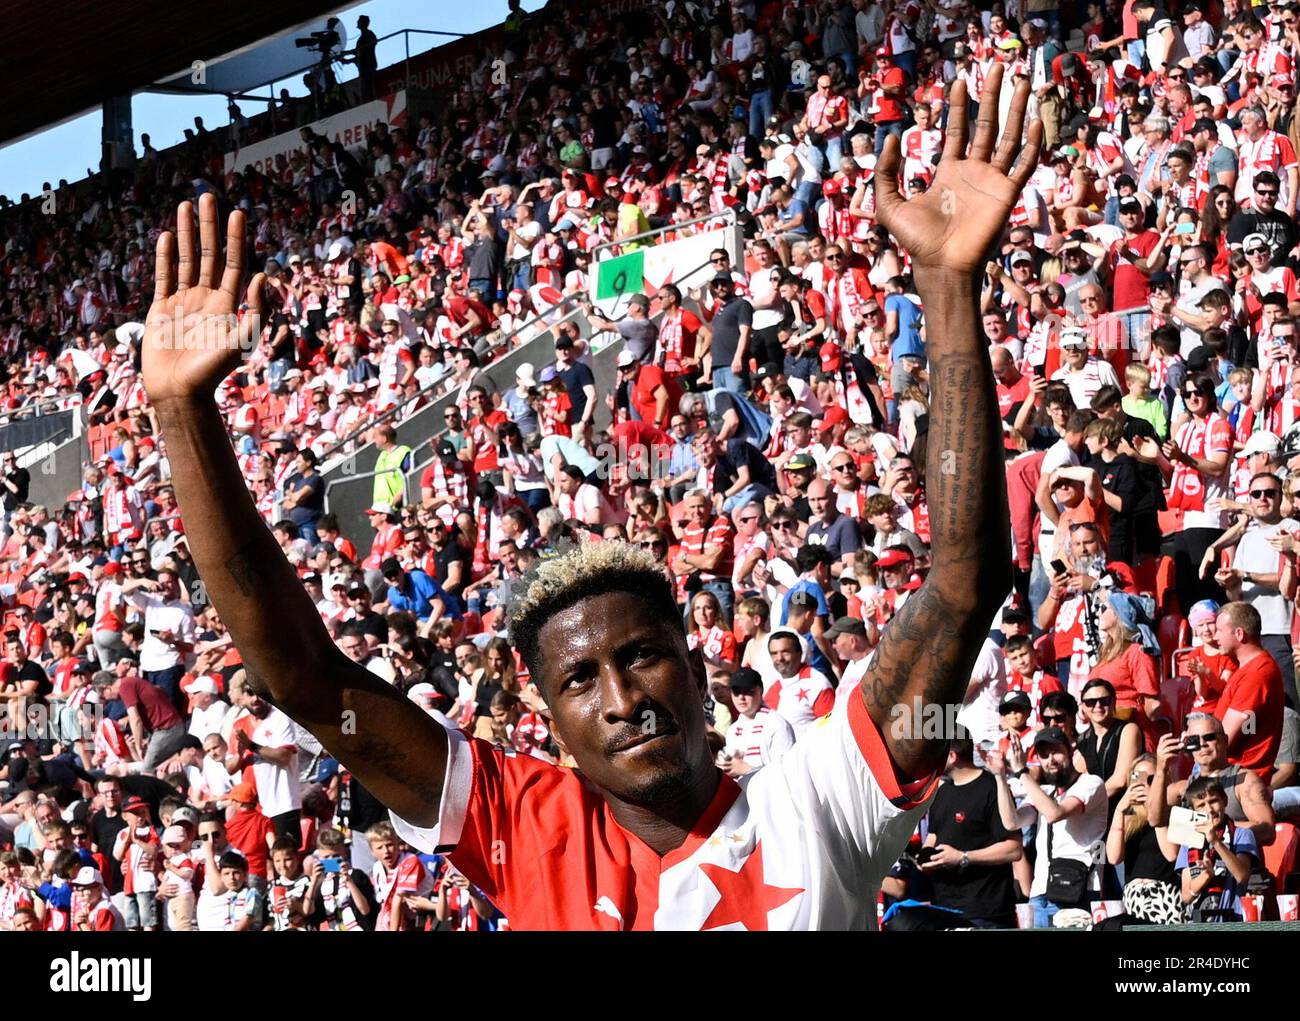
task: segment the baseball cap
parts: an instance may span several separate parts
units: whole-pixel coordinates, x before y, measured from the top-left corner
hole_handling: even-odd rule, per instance
[[[77,886],[93,886],[102,884],[102,876],[98,869],[92,866],[83,866],[77,870],[77,872],[70,881],[70,885]]]
[[[229,791],[228,796],[230,801],[240,804],[254,804],[257,800],[256,792],[252,784],[245,782],[238,783]]]
[[[1088,342],[1086,332],[1078,328],[1066,328],[1061,331],[1060,344],[1061,348],[1076,347],[1088,347]]]
[[[793,456],[787,461],[785,466],[786,470],[792,470],[797,471],[813,469],[815,465],[814,461],[809,455],[800,453]]]
[[[184,845],[188,843],[189,839],[183,827],[175,825],[170,825],[164,831],[161,838],[161,842],[165,845],[171,845],[175,844]]]
[[[626,349],[619,352],[616,364],[619,369],[629,367],[637,363],[638,360],[634,353]]]
[[[568,334],[562,334],[554,341],[554,346],[556,350],[573,348],[575,344],[573,337]]]
[[[894,548],[883,551],[877,559],[876,566],[883,569],[895,567],[912,562],[914,558],[910,552],[902,549]]]
[[[629,305],[635,305],[647,310],[651,303],[649,297],[643,294],[634,294],[629,299]]]
[[[1065,733],[1061,728],[1053,726],[1042,729],[1035,735],[1033,743],[1035,747],[1047,744],[1057,744],[1069,747],[1072,743]]]
[[[1033,263],[1033,256],[1026,250],[1022,249],[1018,249],[1010,256],[1010,264],[1014,266],[1019,263]]]
[[[1276,434],[1266,431],[1257,431],[1250,436],[1240,453],[1244,457],[1259,453],[1276,454],[1281,446],[1281,441]]]
[[[388,503],[382,502],[377,502],[369,507],[366,514],[379,514],[392,515],[392,508]]]
[[[381,573],[385,576],[398,575],[402,573],[402,566],[399,560],[395,557],[388,557],[383,560],[381,564]]]
[[[538,374],[538,382],[544,384],[549,383],[557,378],[557,372],[553,366],[545,366]]]
[[[727,273],[719,272],[712,277],[709,284],[725,283],[729,285],[733,284],[734,282],[731,276]]]
[[[827,636],[832,639],[841,635],[850,635],[863,638],[867,637],[865,626],[861,619],[850,616],[842,616],[837,619],[827,631]]]
[[[1205,131],[1217,134],[1218,128],[1217,122],[1209,118],[1200,118],[1194,121],[1191,130],[1192,135]]]
[[[1268,249],[1269,245],[1267,240],[1261,233],[1253,233],[1248,235],[1244,238],[1242,243],[1243,251],[1248,253],[1254,250],[1263,249]]]
[[[1027,612],[1017,607],[1008,607],[1002,612],[1001,621],[1004,624],[1027,624],[1031,622]]]
[[[144,798],[137,796],[130,796],[124,803],[122,807],[122,812],[147,812],[151,811],[150,805]]]
[[[457,452],[453,443],[450,440],[444,439],[437,444],[436,449],[437,456],[442,460],[457,458]]]
[[[1129,197],[1120,201],[1118,209],[1121,213],[1136,212],[1140,213],[1143,209],[1141,202],[1135,198]]]
[[[1022,691],[1015,691],[1007,694],[998,707],[999,714],[1004,714],[1010,711],[1020,710],[1027,713],[1032,710],[1032,704],[1028,695]]]
[[[208,694],[215,695],[219,692],[214,679],[205,675],[197,678],[192,682],[189,688],[189,694]]]
[[[198,812],[193,808],[189,806],[182,806],[174,811],[172,817],[173,824],[188,823],[197,827],[199,820]]]
[[[742,690],[746,691],[755,689],[762,690],[764,685],[760,674],[752,668],[742,667],[733,672],[727,686],[733,690]]]

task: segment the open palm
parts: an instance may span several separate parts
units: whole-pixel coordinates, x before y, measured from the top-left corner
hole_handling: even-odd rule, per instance
[[[207,396],[257,342],[261,321],[264,274],[258,273],[248,285],[245,298],[249,311],[241,318],[236,316],[244,255],[245,217],[239,210],[231,213],[227,226],[226,253],[222,258],[215,197],[205,193],[198,202],[200,259],[195,259],[194,205],[184,201],[178,208],[176,235],[164,231],[156,245],[156,282],[153,302],[146,319],[143,346],[143,371],[146,390],[155,404],[168,399]],[[173,267],[173,249],[178,261]]]
[[[998,140],[998,105],[1003,67],[996,64],[989,74],[982,94],[975,135],[967,153],[967,95],[964,81],[954,83],[950,93],[947,135],[941,160],[932,186],[924,193],[906,202],[898,192],[900,146],[897,137],[888,137],[874,177],[878,218],[910,254],[915,267],[971,274],[982,268],[995,241],[1001,236],[1020,193],[1037,165],[1042,135],[1041,123],[1032,121],[1023,149],[1021,141],[1030,87],[1027,81],[1017,86],[1000,144]]]

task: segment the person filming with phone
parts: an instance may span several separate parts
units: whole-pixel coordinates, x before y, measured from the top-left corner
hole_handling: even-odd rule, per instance
[[[1005,821],[1013,809],[1016,826],[1023,827],[1042,819],[1037,831],[1035,868],[1029,901],[1034,910],[1034,928],[1051,928],[1056,914],[1063,909],[1087,909],[1099,890],[1097,865],[1107,827],[1107,797],[1102,777],[1079,772],[1074,763],[1074,743],[1060,727],[1049,726],[1038,732],[1033,743],[1041,765],[1041,784],[1027,768],[1025,752],[1018,740],[1009,741],[1004,770],[999,776],[999,802]],[[1021,778],[1025,793],[1024,804],[1016,810],[1006,777]]]
[[[1236,824],[1250,829],[1261,847],[1274,841],[1275,821],[1269,789],[1262,779],[1250,770],[1229,762],[1223,722],[1208,713],[1191,713],[1187,719],[1182,737],[1167,735],[1161,739],[1157,754],[1172,748],[1175,756],[1179,752],[1190,752],[1193,762],[1190,779],[1169,783],[1165,788],[1165,809],[1179,805],[1187,807],[1187,790],[1191,782],[1201,777],[1213,778],[1223,789],[1226,800],[1225,815]],[[1164,824],[1164,812],[1150,811],[1154,825]]]

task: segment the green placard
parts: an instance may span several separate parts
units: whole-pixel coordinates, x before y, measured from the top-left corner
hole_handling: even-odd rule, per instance
[[[627,294],[641,293],[643,287],[645,249],[623,255],[597,263],[596,300],[617,299]]]

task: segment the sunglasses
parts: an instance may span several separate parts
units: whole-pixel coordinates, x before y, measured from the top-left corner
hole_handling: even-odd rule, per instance
[[[1054,715],[1040,714],[1040,719],[1045,723],[1051,725],[1067,722],[1068,717],[1064,715]]]
[[[1085,698],[1081,700],[1084,705],[1090,708],[1094,708],[1113,704],[1114,700],[1114,696],[1102,696],[1094,698]]]
[[[854,467],[853,463],[849,462],[831,466],[831,470],[836,471],[852,471]]]
[[[1246,257],[1260,256],[1265,255],[1268,250],[1264,248],[1256,248],[1245,252]]]
[[[791,522],[773,522],[771,525],[772,528],[778,530],[793,530],[795,525]]]
[[[1264,197],[1278,197],[1279,191],[1274,189],[1259,188],[1255,189],[1257,195]]]
[[[1276,498],[1280,495],[1280,491],[1276,489],[1253,489],[1249,491],[1249,496],[1254,499]]]
[[[1209,396],[1198,390],[1190,390],[1182,392],[1185,400],[1198,399],[1196,398],[1203,399]]]

